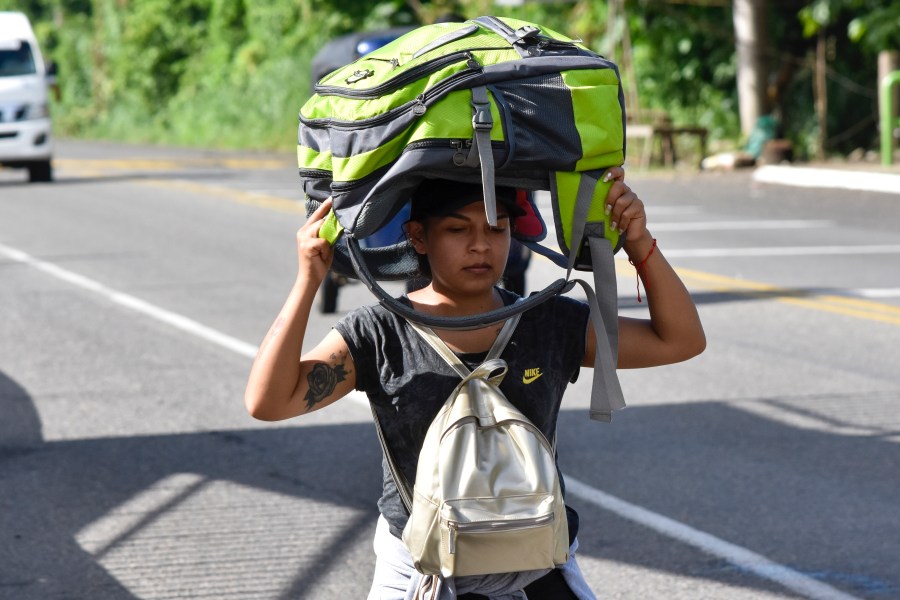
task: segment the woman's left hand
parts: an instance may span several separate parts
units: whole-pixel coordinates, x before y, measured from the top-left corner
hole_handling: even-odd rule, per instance
[[[648,231],[646,214],[644,204],[633,190],[624,182],[625,172],[622,167],[611,167],[607,172],[603,181],[613,181],[607,195],[606,214],[610,215],[611,225],[621,234],[625,235],[625,250],[631,256],[633,250],[642,250],[647,241],[652,239]]]

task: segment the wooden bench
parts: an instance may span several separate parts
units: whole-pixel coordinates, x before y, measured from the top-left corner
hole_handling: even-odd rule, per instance
[[[682,127],[668,126],[654,126],[654,136],[660,140],[663,164],[667,166],[673,166],[677,160],[677,153],[675,140],[677,136],[688,135],[696,137],[699,141],[699,151],[698,166],[706,154],[708,131],[706,128],[695,126],[686,126]]]
[[[649,167],[653,157],[653,149],[655,141],[659,139],[661,163],[666,166],[674,166],[677,160],[677,154],[676,139],[680,136],[692,136],[698,139],[699,145],[699,153],[698,164],[705,157],[707,149],[708,129],[697,126],[675,126],[668,123],[650,125],[642,124],[628,124],[626,128],[626,138],[643,139],[643,145],[640,152],[640,166],[643,170]]]

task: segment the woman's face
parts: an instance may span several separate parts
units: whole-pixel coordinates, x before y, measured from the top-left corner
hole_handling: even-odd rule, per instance
[[[446,216],[427,219],[425,223],[411,222],[409,231],[416,251],[421,254],[426,254],[432,271],[432,285],[435,290],[444,293],[479,294],[491,289],[501,278],[507,261],[510,242],[510,222],[507,211],[498,202],[498,219],[497,228],[488,225],[483,201],[473,202]]]

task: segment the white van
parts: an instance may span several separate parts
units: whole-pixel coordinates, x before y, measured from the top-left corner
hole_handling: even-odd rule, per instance
[[[30,182],[52,180],[52,161],[53,144],[48,102],[48,77],[39,47],[28,18],[22,12],[0,12],[0,165],[28,169]]]

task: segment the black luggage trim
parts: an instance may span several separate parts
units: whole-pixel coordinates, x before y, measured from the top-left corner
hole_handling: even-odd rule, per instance
[[[301,114],[300,121],[305,126],[315,128],[336,128],[355,129],[376,126],[384,122],[393,120],[418,106],[426,108],[430,104],[468,79],[482,75],[481,66],[464,69],[443,80],[429,90],[425,91],[416,98],[398,107],[371,118],[354,121],[339,120],[330,117],[326,118],[308,119]]]

